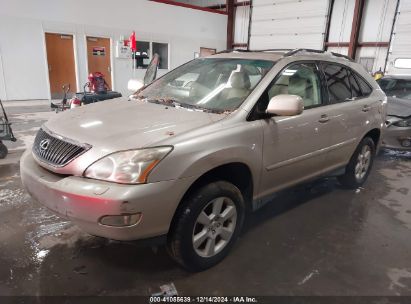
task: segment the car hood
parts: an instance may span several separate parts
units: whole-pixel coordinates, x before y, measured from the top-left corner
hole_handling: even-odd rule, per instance
[[[407,118],[405,117],[411,116],[411,100],[403,99],[398,98],[388,97],[387,111],[387,115],[390,116],[394,116],[402,118]]]
[[[97,147],[107,152],[139,148],[160,144],[163,140],[217,121],[225,117],[227,115],[202,112],[133,100],[129,101],[120,99],[118,100],[106,101],[81,107],[63,112],[48,121],[44,126],[51,132],[77,142],[84,143]]]

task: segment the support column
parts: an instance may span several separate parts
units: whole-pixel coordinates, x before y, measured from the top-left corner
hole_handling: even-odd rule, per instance
[[[227,49],[231,49],[233,48],[234,38],[234,23],[235,9],[234,0],[228,0],[226,1],[227,15],[228,15],[227,22]]]
[[[352,26],[349,45],[348,52],[348,56],[354,59],[355,59],[356,52],[358,45],[358,41],[359,33],[361,26],[361,21],[365,0],[355,0],[355,4],[354,11]]]

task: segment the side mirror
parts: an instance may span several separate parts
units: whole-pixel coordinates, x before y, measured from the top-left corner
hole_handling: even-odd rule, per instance
[[[266,110],[266,113],[275,115],[284,116],[293,116],[298,115],[302,113],[304,109],[304,105],[303,101],[301,97],[296,95],[281,94],[273,97],[270,101]]]
[[[143,81],[144,85],[147,85],[154,81],[156,79],[158,67],[159,67],[160,57],[156,52],[153,56],[153,57],[147,68]]]

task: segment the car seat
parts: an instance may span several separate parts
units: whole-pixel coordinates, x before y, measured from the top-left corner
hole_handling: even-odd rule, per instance
[[[247,73],[246,73],[242,71],[236,71],[238,72],[233,72],[230,78],[229,79],[229,84],[228,82],[229,87],[225,88],[222,92],[222,98],[227,99],[237,98],[241,98],[245,97],[249,94],[251,85],[250,79]]]

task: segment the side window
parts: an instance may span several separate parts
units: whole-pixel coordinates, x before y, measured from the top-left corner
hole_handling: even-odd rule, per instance
[[[321,87],[320,78],[315,64],[307,63],[293,65],[285,69],[273,84],[268,89],[268,100],[277,95],[283,94],[298,95],[303,99],[305,108],[321,105]]]
[[[329,94],[329,101],[332,103],[336,103],[343,102],[347,100],[352,98],[351,87],[348,75],[347,69],[339,65],[331,64],[325,63],[327,64],[323,64],[323,70]]]
[[[350,71],[349,74],[349,80],[351,87],[352,94],[352,98],[362,97],[363,95],[361,91],[360,87],[356,79],[353,74],[354,73]]]
[[[358,75],[355,75],[356,78],[358,82],[361,89],[362,93],[363,96],[367,96],[371,94],[372,90],[372,89],[369,84]]]

